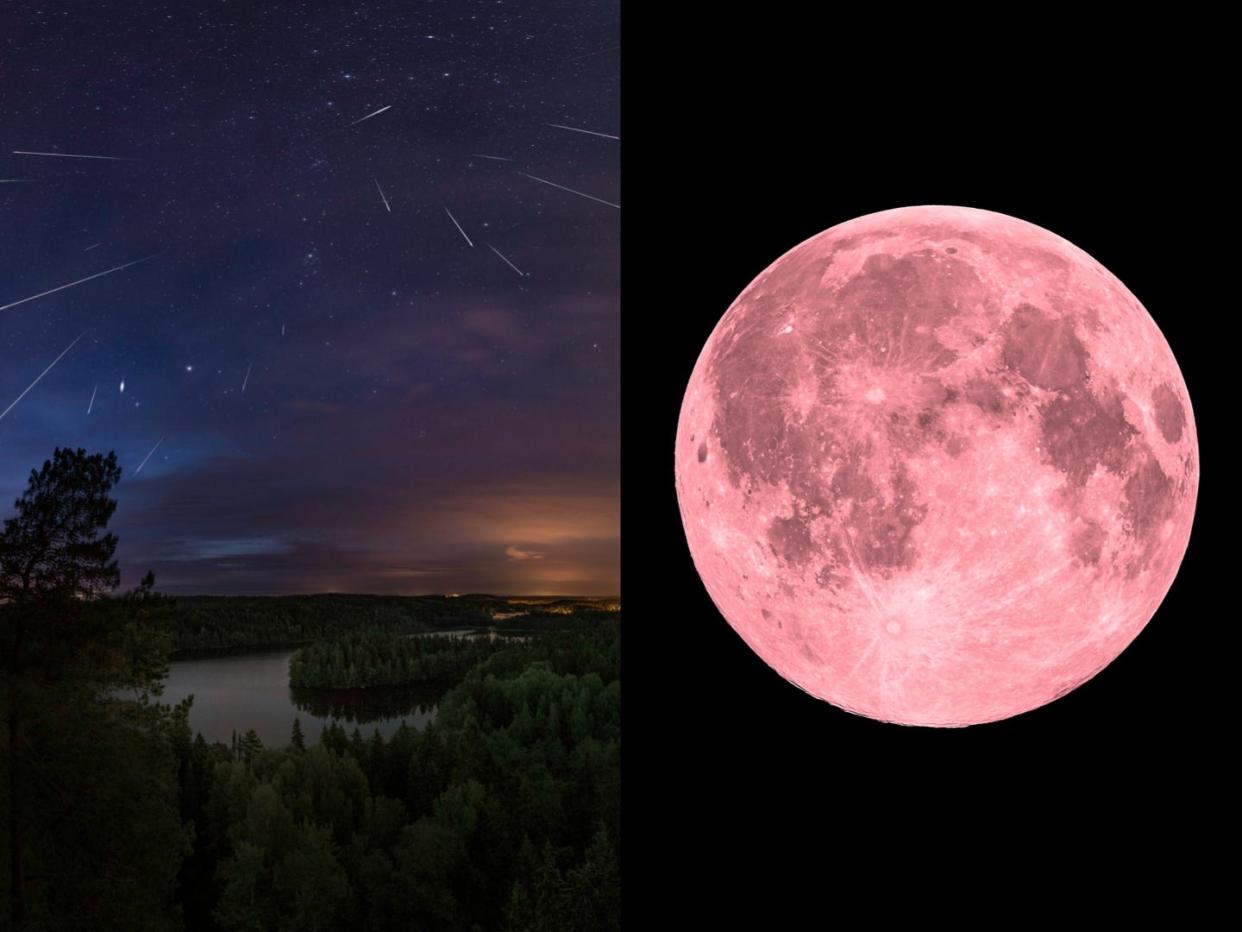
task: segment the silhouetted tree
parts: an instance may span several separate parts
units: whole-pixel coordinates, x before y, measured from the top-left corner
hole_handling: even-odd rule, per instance
[[[300,719],[295,717],[292,728],[291,737],[291,746],[298,751],[305,751],[304,735],[300,723]]]
[[[238,739],[238,750],[239,754],[243,760],[250,762],[254,756],[263,750],[263,744],[257,733],[254,729],[249,729],[242,738]]]
[[[153,928],[170,920],[172,886],[184,842],[176,801],[175,740],[188,737],[188,702],[173,710],[147,702],[161,691],[170,641],[162,627],[149,623],[162,604],[149,573],[137,590],[122,599],[102,599],[119,585],[115,536],[105,531],[118,503],[109,494],[122,475],[115,456],[58,448],[42,468],[31,472],[28,485],[0,533],[0,668],[6,681],[0,699],[6,721],[3,783],[7,783],[8,885],[9,912],[15,927],[55,915],[57,922],[92,928]],[[117,689],[134,689],[139,697],[128,701],[115,696]]]
[[[108,493],[121,476],[114,452],[106,456],[58,448],[40,470],[32,470],[27,489],[15,503],[16,515],[6,520],[0,539],[0,602],[7,603],[10,629],[6,644],[10,691],[8,715],[10,911],[15,926],[23,922],[25,914],[22,804],[20,800],[23,714],[22,677],[30,660],[27,653],[30,623],[51,617],[71,599],[92,597],[119,585],[119,573],[113,557],[118,540],[111,534],[99,535],[117,508]]]
[[[41,470],[32,470],[27,489],[14,505],[18,514],[6,520],[0,540],[0,599],[20,605],[53,599],[89,598],[114,590],[119,583],[119,573],[113,557],[117,543],[115,535],[101,533],[116,510],[116,501],[108,496],[122,474],[114,453],[87,455],[84,450],[56,449],[52,459],[45,462]]]

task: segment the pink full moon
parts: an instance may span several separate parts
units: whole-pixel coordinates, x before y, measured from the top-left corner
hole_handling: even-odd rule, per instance
[[[793,248],[763,271],[729,307],[701,351],[683,400],[674,451],[677,492],[688,545],[699,575],[720,613],[761,659],[802,690],[858,715],[907,725],[960,726],[999,720],[1042,706],[1089,680],[1124,650],[1152,618],[1172,584],[1188,545],[1199,480],[1197,439],[1187,390],[1173,353],[1151,316],[1121,281],[1085,252],[1050,231],[1004,214],[962,207],[920,206],[868,214],[833,227]]]

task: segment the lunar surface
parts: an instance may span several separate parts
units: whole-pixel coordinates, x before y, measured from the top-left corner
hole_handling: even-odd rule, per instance
[[[1155,613],[1177,573],[1189,540],[1199,480],[1196,432],[1186,387],[1169,345],[1143,306],[1120,281],[1085,252],[1051,232],[1010,216],[962,207],[924,206],[873,213],[830,228],[783,255],[752,282],[721,318],[698,359],[683,401],[675,448],[676,482],[684,528],[696,569],[724,618],[765,662],[806,692],[859,715],[910,725],[959,726],[1003,719],[1046,704],[1090,679],[1131,643]]]

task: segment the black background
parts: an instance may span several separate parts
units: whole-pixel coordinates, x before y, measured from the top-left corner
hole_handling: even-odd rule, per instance
[[[1124,876],[1130,905],[1158,895],[1187,896],[1191,911],[1221,903],[1223,862],[1209,853],[1236,819],[1225,766],[1232,727],[1237,608],[1225,566],[1231,506],[1229,349],[1238,305],[1231,292],[1237,237],[1228,219],[1236,201],[1221,128],[1227,106],[1211,48],[1181,44],[1173,33],[1151,48],[1118,43],[1026,49],[928,37],[897,46],[889,35],[864,32],[805,50],[790,45],[798,29],[739,22],[708,36],[653,28],[632,4],[626,14],[623,60],[623,580],[626,666],[623,865],[627,928],[640,924],[658,898],[662,916],[729,921],[743,907],[810,906],[832,916],[839,902],[885,886],[896,901],[924,881],[941,891],[918,902],[955,902],[998,884],[1031,908],[1065,896],[1101,897],[1108,877]],[[1120,278],[1150,312],[1173,349],[1188,385],[1198,432],[1202,473],[1194,532],[1180,573],[1160,610],[1133,644],[1092,680],[1052,704],[1002,722],[960,729],[905,728],[854,716],[804,693],[769,668],[723,620],[698,579],[682,532],[674,487],[673,442],[681,399],[700,349],[731,302],[773,259],[825,228],[873,211],[916,204],[966,205],[1011,214],[1051,230],[1081,247]]]

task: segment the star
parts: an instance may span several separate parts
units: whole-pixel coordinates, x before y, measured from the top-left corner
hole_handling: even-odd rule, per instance
[[[152,17],[139,5],[84,5],[54,31],[30,26],[5,54],[6,168],[0,168],[0,232],[10,233],[0,254],[0,380],[27,394],[0,424],[0,490],[14,487],[60,442],[144,455],[167,432],[140,475],[150,508],[117,510],[122,576],[153,570],[170,591],[230,593],[236,581],[174,556],[182,540],[276,534],[294,539],[376,540],[369,548],[290,547],[297,555],[238,575],[270,595],[334,585],[412,591],[375,570],[408,559],[436,561],[429,509],[410,492],[419,487],[454,507],[483,488],[507,490],[512,466],[499,458],[462,470],[500,432],[517,429],[530,445],[521,465],[559,511],[559,477],[607,491],[617,480],[602,451],[618,443],[606,382],[620,380],[610,351],[620,316],[599,300],[615,298],[618,222],[619,160],[605,140],[540,125],[550,120],[606,134],[619,124],[616,63],[597,55],[590,70],[555,69],[558,62],[616,44],[616,0],[575,10],[572,31],[592,38],[581,50],[561,31],[527,33],[525,25],[550,11],[536,0],[516,23],[507,3],[438,14],[418,4],[332,10],[305,3],[298,16],[248,20],[247,53],[208,38],[238,29],[226,5],[202,5],[193,17]],[[448,591],[511,583],[482,573],[482,558],[427,586]],[[568,576],[609,580],[618,573],[601,558],[595,568],[564,567]],[[585,345],[601,358],[584,367],[561,364]],[[73,65],[72,86],[48,88],[47,75]],[[36,385],[31,382],[82,332],[88,333]],[[320,503],[339,494],[341,506],[315,526]],[[182,49],[187,61],[152,55],[151,48]],[[186,510],[209,488],[212,508]],[[434,441],[435,457],[412,455]]]

